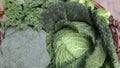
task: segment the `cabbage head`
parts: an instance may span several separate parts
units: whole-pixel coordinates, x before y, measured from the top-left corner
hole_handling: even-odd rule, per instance
[[[48,46],[48,50],[51,56],[51,62],[48,67],[49,68],[101,68],[103,65],[107,57],[106,53],[110,57],[111,65],[112,63],[112,68],[119,68],[120,66],[118,61],[118,57],[116,53],[112,37],[108,24],[105,17],[101,15],[99,15],[97,11],[93,10],[91,10],[91,8],[81,5],[83,4],[73,2],[75,3],[68,2],[70,3],[61,2],[50,6],[46,11],[41,14],[41,22],[43,27],[48,33],[47,42]]]

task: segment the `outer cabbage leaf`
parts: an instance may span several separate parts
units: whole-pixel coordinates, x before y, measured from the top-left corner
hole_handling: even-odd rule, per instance
[[[42,18],[41,24],[42,22],[43,28],[47,31],[53,31],[54,30],[54,26],[56,23],[57,22],[61,20],[66,20],[70,21],[68,20],[73,21],[73,20],[76,21],[83,21],[88,23],[91,24],[91,19],[89,14],[89,10],[86,6],[86,9],[82,4],[76,3],[66,3],[62,2],[64,3],[58,3],[54,5],[51,5],[43,14],[42,12],[41,18],[42,16],[41,20]],[[83,10],[85,11],[80,11]]]
[[[67,0],[67,2],[74,2],[81,3],[85,6],[87,6],[91,7],[92,11],[94,9],[95,5],[94,4],[94,0]]]
[[[98,9],[94,11],[98,14],[97,15],[101,16],[105,18],[108,24],[110,24],[108,18],[109,20],[110,14],[111,13],[106,10],[102,9]]]
[[[103,63],[104,63],[106,58],[107,58],[106,55],[105,51],[102,46],[103,45],[100,39],[96,40],[96,46],[94,52],[90,55],[89,56],[86,60],[86,67],[84,68],[98,68],[102,67]],[[93,59],[94,59],[94,60],[93,61]]]
[[[112,66],[110,64],[112,63],[106,62],[105,62],[101,68],[112,68]]]

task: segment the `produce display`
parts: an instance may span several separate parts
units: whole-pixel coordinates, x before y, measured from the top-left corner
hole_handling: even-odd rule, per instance
[[[43,30],[47,33],[46,40],[47,47],[47,51],[48,51],[50,56],[50,60],[49,65],[45,68],[120,68],[120,65],[117,53],[116,54],[115,46],[111,31],[109,27],[110,22],[109,22],[108,18],[110,17],[110,13],[107,11],[103,9],[99,8],[95,8],[94,1],[92,0],[34,0],[36,1],[28,0],[4,0],[3,3],[8,9],[4,12],[7,17],[7,21],[5,22],[1,22],[0,25],[2,29],[6,30],[10,27],[15,27],[19,30],[25,30],[29,28],[27,27],[30,27],[37,31]]]

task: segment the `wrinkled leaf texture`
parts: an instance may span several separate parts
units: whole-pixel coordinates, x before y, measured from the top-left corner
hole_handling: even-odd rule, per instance
[[[49,52],[52,56],[51,62],[49,67],[64,68],[88,68],[88,66],[97,68],[101,67],[105,60],[105,53],[104,49],[106,49],[106,53],[107,51],[109,55],[114,68],[118,68],[119,66],[118,58],[115,50],[111,33],[106,21],[105,17],[97,15],[97,11],[91,10],[90,8],[86,7],[81,4],[77,3],[65,3],[61,2],[50,6],[41,16],[42,18],[41,22],[45,30],[50,33],[51,39],[48,42],[48,47],[52,47],[49,49]],[[90,64],[93,63],[93,62],[96,64]],[[92,60],[90,59],[95,58]],[[99,42],[96,41],[98,40]],[[103,41],[100,41],[101,40]],[[91,63],[90,62],[91,60]]]

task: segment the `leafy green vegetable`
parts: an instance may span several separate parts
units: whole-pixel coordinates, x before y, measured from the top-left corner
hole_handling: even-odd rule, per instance
[[[19,29],[25,29],[29,26],[31,26],[35,29],[37,30],[41,30],[42,27],[40,21],[40,17],[41,19],[40,14],[46,9],[39,7],[40,6],[38,5],[42,4],[44,0],[43,1],[41,0],[39,1],[41,2],[38,2],[39,0],[31,2],[31,0],[27,1],[28,0],[5,0],[3,1],[5,6],[9,8],[8,9],[5,13],[7,15],[8,19],[5,23],[2,23],[2,28],[6,29],[5,30],[10,26],[15,26]],[[37,4],[38,7],[36,7],[36,6]],[[25,2],[26,5],[24,5]],[[31,8],[28,8],[29,6]],[[35,5],[33,4],[36,4],[36,5]],[[35,6],[31,6],[33,5]],[[27,5],[28,7],[26,7]],[[26,4],[27,3],[29,4]]]
[[[92,8],[90,9],[94,9],[94,5],[95,7],[94,2],[93,0],[67,0],[67,2],[74,2],[81,3],[85,6],[88,6]]]
[[[77,2],[78,4],[79,0],[67,0],[67,2]],[[81,3],[85,3],[85,0],[80,0]]]
[[[24,5],[22,6],[26,9],[27,8],[32,8],[43,4],[46,0],[34,0],[36,1],[30,0],[8,0],[8,1],[13,3],[19,6],[20,5]]]
[[[88,24],[79,24],[79,22],[69,22],[73,25],[74,24],[73,28],[75,27],[76,29],[77,27],[80,32],[78,34],[77,31],[75,32],[72,30],[68,29],[64,29],[55,34],[55,38],[54,39],[55,41],[53,43],[54,49],[55,47],[55,52],[56,56],[55,59],[56,57],[55,63],[56,61],[56,66],[57,68],[62,67],[67,68],[65,67],[70,68],[72,66],[74,68],[76,68],[76,66],[81,65],[79,64],[83,62],[81,61],[83,57],[84,59],[86,53],[87,54],[90,50],[90,45],[94,45],[89,42],[90,36],[88,35],[95,35],[91,33],[93,32],[89,33],[91,34],[88,33],[88,34],[84,32],[88,32],[90,30],[91,30],[93,30],[89,28],[91,27],[87,27],[87,25]],[[78,27],[83,27],[83,29],[79,29]],[[90,29],[89,30],[84,30],[84,29],[86,26],[86,29]],[[85,31],[81,32],[81,30],[83,30]],[[76,64],[74,63],[78,63],[78,65]],[[80,33],[82,34],[79,34]],[[59,59],[61,60],[58,60]]]
[[[49,33],[49,37],[48,46],[50,49],[48,49],[50,54],[51,54],[52,58],[51,57],[51,62],[49,66],[51,68],[82,68],[95,67],[97,68],[102,67],[103,63],[104,64],[106,54],[104,51],[105,48],[107,50],[105,51],[109,54],[110,60],[112,63],[113,68],[117,68],[120,67],[118,60],[118,57],[116,53],[112,37],[110,30],[107,23],[106,17],[103,16],[98,14],[98,11],[91,10],[91,8],[89,8],[78,3],[66,3],[62,2],[50,6],[41,16],[41,22],[43,26],[44,29]],[[93,58],[95,58],[95,60],[91,60]],[[90,64],[92,63],[94,63],[94,64]],[[98,58],[96,57],[99,56]],[[89,62],[91,61],[91,63]],[[100,41],[101,40],[103,41]],[[94,61],[96,62],[93,62]]]
[[[110,64],[111,63],[105,62],[103,66],[103,67],[100,68],[112,68]]]
[[[42,6],[43,7],[48,7],[53,4],[60,2],[63,2],[65,0],[45,0],[45,1]]]
[[[110,14],[111,13],[106,10],[102,9],[98,9],[94,11],[97,12],[97,15],[105,17],[103,18],[106,19],[107,23],[110,24],[108,18],[109,20]]]
[[[85,5],[86,6],[90,6],[92,10],[93,8],[94,10],[95,5],[94,4],[94,0],[86,0]]]
[[[110,16],[110,12],[106,11],[108,10],[101,9],[97,9],[96,11],[99,16],[102,16],[108,19]]]
[[[102,66],[105,60],[106,54],[102,46],[103,45],[101,41],[102,40],[97,39],[99,40],[96,40],[96,44],[97,44],[93,53],[91,54],[93,55],[88,56],[90,57],[86,59],[86,68],[98,68]]]

